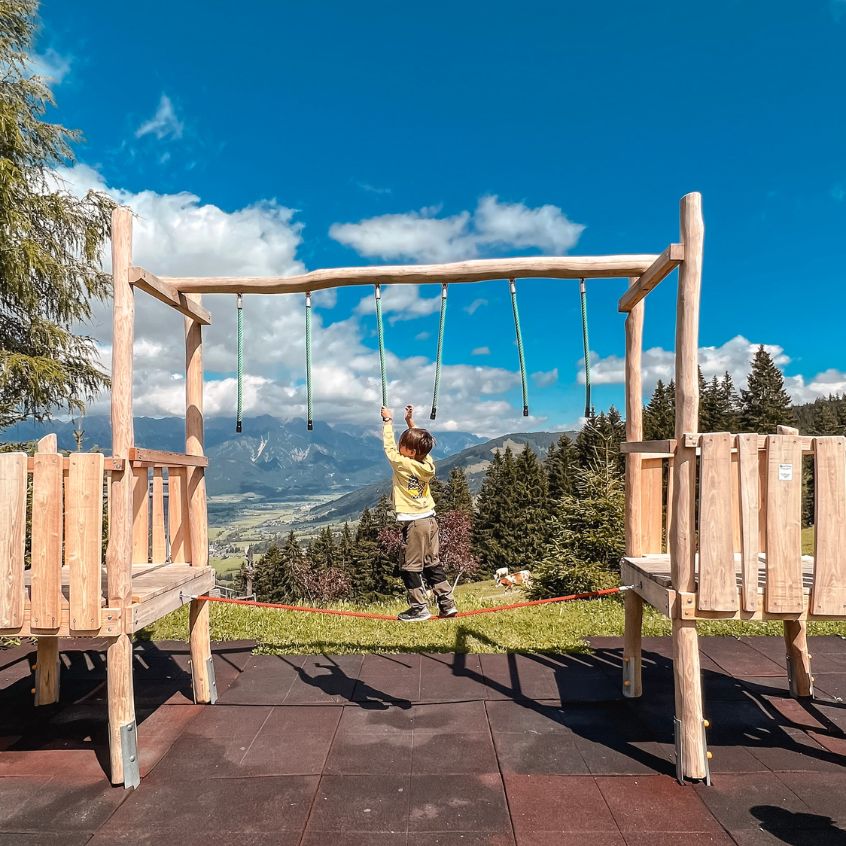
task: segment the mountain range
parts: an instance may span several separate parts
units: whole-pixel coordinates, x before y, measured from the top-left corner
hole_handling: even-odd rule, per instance
[[[313,432],[308,432],[305,419],[286,420],[268,415],[243,419],[243,433],[236,434],[231,418],[207,417],[205,421],[205,449],[210,461],[207,482],[209,496],[249,493],[268,499],[284,499],[303,495],[336,491],[341,494],[381,480],[386,475],[380,426],[332,425],[315,421]],[[184,451],[184,419],[177,417],[157,418],[139,417],[134,420],[136,444],[141,447],[179,452]],[[0,440],[10,442],[35,440],[49,433],[56,432],[60,449],[76,450],[73,421],[52,420],[44,423],[24,422],[0,432]],[[90,415],[82,421],[84,450],[100,448],[107,452],[111,442],[110,418],[105,415]],[[435,432],[437,444],[433,454],[437,462],[484,440],[468,432]]]

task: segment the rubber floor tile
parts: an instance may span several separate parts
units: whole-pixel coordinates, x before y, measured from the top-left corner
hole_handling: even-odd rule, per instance
[[[630,740],[628,736],[609,732],[603,740],[594,740],[576,735],[575,746],[585,763],[588,771],[594,775],[672,775],[675,769],[667,755],[666,747],[656,742],[640,740],[636,741]]]
[[[734,840],[725,832],[704,833],[700,832],[627,832],[624,834],[626,846],[735,846]]]
[[[409,832],[423,832],[448,830],[482,832],[511,833],[511,825],[500,773],[469,775],[412,775],[410,782],[410,802],[408,822]]]
[[[73,833],[65,832],[0,832],[0,846],[87,846],[91,841],[91,832],[77,832]]]
[[[42,749],[19,751],[12,749],[0,753],[0,776],[17,776],[40,777],[47,773],[54,777],[90,780],[92,782],[106,778],[105,759],[108,750],[92,748],[88,749],[70,749],[66,750]]]
[[[496,698],[510,698],[553,699],[558,697],[558,686],[556,682],[554,669],[516,654],[484,654],[480,656],[482,671],[491,695]]]
[[[488,731],[487,711],[484,702],[478,701],[468,702],[438,703],[426,703],[418,704],[413,707],[413,725],[415,730],[447,732],[465,732]]]
[[[314,832],[403,832],[407,830],[409,803],[409,776],[387,775],[371,775],[343,776],[325,775],[321,780],[309,819],[307,833],[314,837]],[[325,839],[334,841],[334,837]]]
[[[839,822],[841,827],[846,828],[846,778],[846,771],[839,773],[780,773],[776,776],[807,805],[810,813],[829,817]]]
[[[838,827],[826,828],[755,830],[732,831],[731,836],[738,846],[784,846],[788,844],[792,846],[842,846],[846,841],[846,831]]]
[[[743,746],[732,744],[722,745],[709,742],[708,747],[713,756],[710,765],[712,775],[728,773],[754,773],[769,772],[769,768],[764,764],[750,750]]]
[[[402,831],[392,832],[334,832],[330,833],[319,831],[310,831],[305,834],[301,846],[354,846],[405,846],[409,842],[404,827]]]
[[[419,699],[419,675],[414,672],[404,672],[391,675],[380,675],[370,674],[365,678],[357,679],[352,695],[352,701],[365,704],[372,704],[378,707],[379,703],[390,704],[397,704],[404,703],[409,705]]]
[[[809,807],[773,773],[761,773],[752,776],[737,774],[726,774],[714,779],[712,786],[696,785],[694,791],[724,828],[732,832],[740,830],[759,828],[761,824],[760,813],[762,808],[788,820],[795,816],[809,813]],[[790,827],[783,824],[782,828]]]
[[[206,831],[179,831],[178,835],[173,835],[166,830],[120,832],[111,830],[105,833],[98,833],[85,846],[233,846],[233,844],[247,844],[251,846],[298,846],[302,833],[300,829],[290,830],[279,830],[274,832],[236,831],[226,829],[212,832]]]
[[[567,726],[568,713],[561,706],[535,702],[492,701],[485,704],[491,731],[495,734],[499,732],[530,732],[543,734],[554,733],[572,734],[572,729]]]
[[[814,686],[815,690],[825,694],[829,697],[840,699],[846,699],[846,673],[842,672],[838,673],[814,673]]]
[[[438,832],[432,832],[426,831],[425,836],[426,846],[515,846],[514,836],[509,832],[505,833],[456,831]],[[421,836],[411,831],[409,835],[409,844],[413,844],[419,841]]]
[[[190,724],[205,708],[214,707],[202,705],[176,706],[165,705],[158,708],[138,725],[138,745],[140,773],[143,778],[155,767]]]
[[[371,704],[356,704],[343,707],[338,731],[359,731],[373,733],[385,733],[411,731],[413,724],[413,708],[400,703],[389,705],[381,703],[377,706]]]
[[[784,665],[775,662],[756,649],[734,638],[708,637],[699,638],[700,650],[717,664],[722,671],[735,676],[780,676],[785,674]]]
[[[625,842],[622,834],[618,832],[571,832],[549,831],[528,831],[517,834],[516,846],[625,846]]]
[[[799,729],[783,726],[774,732],[770,742],[756,745],[750,744],[748,748],[765,766],[774,771],[797,771],[842,773],[843,760],[839,755],[832,753],[818,744],[811,736]]]
[[[105,778],[90,780],[70,780],[66,777],[53,778],[3,777],[0,781],[0,831],[60,831],[65,832],[94,831],[109,818],[127,797],[126,790],[112,788]]]
[[[119,832],[145,833],[160,832],[163,842],[181,842],[200,833],[232,831],[270,833],[303,829],[318,783],[318,776],[294,776],[251,778],[205,778],[196,780],[163,778],[156,769],[97,833],[104,835]]]
[[[548,775],[517,775],[509,774],[505,777],[505,786],[514,829],[518,840],[525,832],[618,832],[618,827],[593,777]]]
[[[397,672],[419,672],[421,661],[421,654],[410,653],[386,654],[364,654],[359,677],[366,678],[371,672],[378,674]]]
[[[685,786],[679,785],[673,778],[661,776],[636,777],[623,778],[597,777],[597,785],[608,805],[618,826],[623,833],[640,831],[689,832],[718,832],[723,829],[696,793]]]
[[[326,774],[343,775],[368,774],[407,774],[411,772],[412,760],[412,732],[375,733],[369,734],[356,731],[337,732],[329,751],[324,770]]]
[[[446,733],[415,730],[413,735],[412,771],[415,775],[430,774],[455,775],[459,774],[492,773],[498,770],[497,756],[489,732],[457,733],[451,731]]]
[[[844,766],[846,766],[846,738],[839,734],[833,735],[826,732],[819,732],[811,730],[807,733],[811,739],[829,752],[837,756],[841,761]]]
[[[589,769],[576,745],[574,736],[567,734],[544,734],[529,732],[498,732],[495,736],[496,753],[503,773],[535,774],[584,775],[589,774]]]

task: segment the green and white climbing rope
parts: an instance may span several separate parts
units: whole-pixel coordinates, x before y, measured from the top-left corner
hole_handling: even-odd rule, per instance
[[[375,284],[375,302],[380,363],[381,391],[382,407],[388,407],[387,388],[387,382],[385,358],[385,350],[381,298],[381,284]]]
[[[439,390],[442,360],[443,343],[444,335],[447,300],[448,285],[442,282],[442,291],[439,326],[435,366],[435,376],[432,407],[430,417],[431,421],[436,419],[439,394]]]
[[[518,351],[521,380],[522,385],[523,407],[523,416],[529,416],[527,379],[524,352],[517,301],[516,286],[515,279],[509,280],[513,313]]]
[[[580,279],[580,298],[583,338],[585,369],[585,410],[584,415],[586,418],[590,416],[592,410],[591,399],[590,351],[589,346],[586,292],[585,278]]]
[[[306,312],[306,325],[305,332],[306,354],[306,379],[307,401],[307,428],[309,431],[313,430],[313,404],[312,381],[312,308],[311,293],[307,291],[305,300]]]
[[[242,432],[243,389],[243,311],[242,296],[239,292],[236,299],[237,319],[237,389],[236,412],[236,433]]]

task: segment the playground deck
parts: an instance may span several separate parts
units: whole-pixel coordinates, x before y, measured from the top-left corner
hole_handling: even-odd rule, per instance
[[[214,706],[192,705],[187,643],[140,643],[135,646],[136,705],[139,724],[142,784],[136,792],[109,786],[104,640],[62,640],[62,690],[58,704],[35,709],[31,699],[33,646],[0,651],[0,846],[98,846],[162,844],[333,844],[498,844],[606,846],[803,843],[827,846],[846,842],[846,704],[846,640],[812,637],[817,700],[805,704],[788,697],[782,638],[700,639],[714,785],[679,786],[674,779],[672,738],[673,684],[669,638],[644,639],[643,699],[623,699],[620,693],[621,639],[595,638],[593,655],[529,656],[485,655],[252,656],[250,643],[225,643],[213,647],[220,701]]]

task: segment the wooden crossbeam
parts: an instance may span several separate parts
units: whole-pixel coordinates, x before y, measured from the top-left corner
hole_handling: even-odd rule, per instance
[[[149,465],[147,466],[178,467],[190,466],[195,467],[208,467],[208,458],[205,456],[189,455],[181,453],[153,450],[133,447],[128,450],[128,459],[135,466]]]
[[[133,266],[129,268],[129,282],[135,287],[144,291],[163,303],[172,307],[184,315],[193,319],[203,325],[210,325],[212,321],[211,314],[200,305],[189,299],[171,284],[141,267]]]
[[[673,243],[669,245],[645,271],[641,274],[636,283],[629,288],[619,301],[618,312],[628,313],[684,260],[684,244]]]
[[[636,441],[624,442],[620,444],[620,452],[624,454],[636,454],[659,455],[663,457],[668,457],[674,453],[676,448],[676,439],[664,439],[666,440]]]
[[[104,471],[107,472],[123,470],[124,464],[124,459],[118,458],[104,457]],[[27,458],[27,471],[32,474],[35,464],[34,457],[31,456]],[[62,456],[63,471],[68,471],[70,464],[70,456]],[[74,455],[79,455],[80,453],[74,453]],[[85,455],[91,453],[81,453]]]
[[[380,266],[322,269],[300,275],[284,277],[163,277],[160,281],[183,293],[242,293],[246,294],[301,293],[339,287],[381,284],[411,284],[475,282],[514,278],[607,278],[641,276],[659,257],[651,254],[646,255],[535,257],[472,260],[445,264]]]

